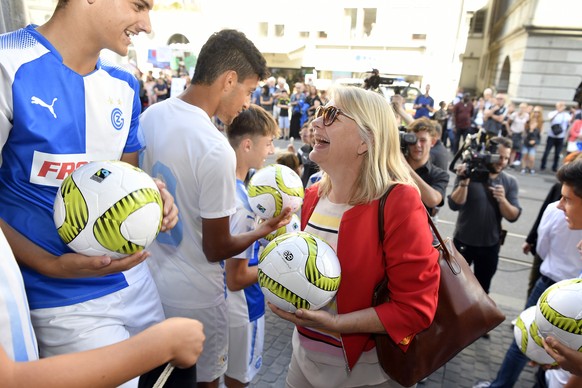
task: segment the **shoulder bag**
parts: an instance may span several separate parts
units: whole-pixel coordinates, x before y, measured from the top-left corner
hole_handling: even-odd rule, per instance
[[[559,136],[563,131],[562,125],[560,124],[552,124],[551,127],[551,131],[554,136]]]
[[[383,369],[392,379],[404,386],[409,387],[436,371],[462,350],[504,321],[505,316],[497,307],[495,303],[484,291],[473,274],[463,256],[459,253],[450,239],[443,240],[429,216],[429,223],[439,243],[436,248],[439,252],[439,263],[441,271],[437,310],[432,324],[426,329],[415,335],[405,353],[387,334],[376,334],[375,339],[378,358]],[[373,297],[373,307],[390,300],[389,281],[386,277],[375,289]],[[379,221],[380,241],[383,242],[384,230],[384,210],[386,199],[393,185],[380,200],[379,209]],[[384,253],[382,258],[386,260]]]

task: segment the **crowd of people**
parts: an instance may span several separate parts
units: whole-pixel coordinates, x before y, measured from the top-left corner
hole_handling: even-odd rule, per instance
[[[319,91],[315,85],[311,84],[306,84],[300,81],[295,82],[292,89],[285,78],[281,76],[276,78],[272,76],[265,80],[261,80],[254,92],[252,96],[252,103],[260,106],[272,115],[278,124],[281,131],[280,138],[285,140],[296,139],[300,138],[300,130],[306,123],[312,119],[317,108],[326,104],[328,100],[326,90]]]
[[[536,150],[545,134],[546,141],[539,167],[539,171],[545,171],[550,154],[553,150],[552,172],[557,172],[564,145],[567,153],[582,150],[582,136],[580,132],[582,125],[580,107],[577,103],[569,108],[561,101],[556,103],[555,109],[545,115],[542,106],[522,102],[518,104],[508,101],[504,93],[494,93],[493,88],[486,88],[480,96],[472,96],[460,89],[454,99],[449,103],[441,101],[438,108],[425,115],[437,121],[443,129],[441,140],[444,146],[449,148],[453,154],[457,153],[468,136],[483,130],[489,135],[504,137],[512,141],[510,156],[508,167],[519,170],[521,174],[536,174],[535,162]]]
[[[380,367],[373,334],[385,333],[405,352],[416,334],[430,326],[437,307],[440,267],[427,217],[436,217],[444,203],[458,213],[453,242],[473,267],[480,284],[488,292],[503,241],[502,221],[515,222],[521,213],[516,179],[502,171],[512,163],[521,163],[522,171],[533,173],[532,161],[544,124],[542,108],[507,104],[503,94],[486,90],[478,101],[461,92],[449,106],[442,101],[435,110],[429,85],[415,103],[416,114],[411,118],[398,95],[389,100],[375,92],[354,87],[335,87],[327,93],[297,81],[291,91],[285,79],[269,77],[266,59],[242,32],[226,29],[212,34],[199,52],[193,78],[177,96],[168,99],[169,81],[148,74],[141,80],[99,59],[102,48],[126,56],[131,35],[151,31],[149,12],[153,1],[108,3],[59,1],[54,14],[43,26],[28,26],[0,37],[1,96],[0,101],[0,199],[0,278],[0,380],[9,387],[151,386],[175,366],[165,386],[178,387],[246,387],[262,366],[265,302],[256,280],[261,238],[290,222],[291,209],[284,209],[279,216],[259,223],[250,208],[245,183],[251,170],[261,168],[274,150],[274,139],[302,138],[302,146],[276,158],[299,173],[306,189],[300,228],[325,240],[338,253],[343,277],[336,297],[320,311],[298,310],[293,314],[268,305],[276,315],[295,324],[286,386],[298,388],[356,386],[400,387]],[[148,249],[116,261],[107,256],[89,257],[72,252],[57,235],[52,216],[53,201],[62,180],[76,166],[102,159],[126,161],[154,176],[163,200],[162,233]],[[561,202],[548,204],[537,228],[536,253],[543,259],[527,304],[553,282],[580,274],[578,243],[582,226],[582,161],[574,160],[559,169]],[[544,170],[552,147],[556,172],[565,137],[568,151],[576,155],[582,142],[580,112],[569,112],[562,102],[547,117],[550,130],[540,169]],[[454,153],[463,148],[463,139],[481,129],[487,134],[487,151],[498,156],[484,175],[474,175],[463,163],[456,167],[453,189],[447,196],[447,139]],[[546,373],[545,379],[577,381],[582,372],[582,358],[549,337],[548,352],[571,374]],[[523,361],[511,347],[496,381],[516,379]],[[373,288],[387,276],[391,300],[372,307]],[[416,141],[402,144],[399,128],[402,124]],[[38,72],[51,72],[53,82],[37,83]],[[390,194],[383,208],[379,207],[380,197]],[[214,119],[224,125],[224,133],[217,130]],[[384,223],[378,231],[379,211]]]
[[[579,250],[582,234],[574,219],[582,215],[565,207],[570,200],[576,203],[582,199],[579,191],[575,194],[582,170],[582,146],[580,130],[582,120],[579,103],[568,109],[564,102],[557,102],[554,109],[545,117],[541,106],[533,106],[523,102],[517,105],[506,100],[506,95],[487,88],[477,100],[461,90],[450,104],[440,101],[438,110],[433,110],[427,88],[426,95],[419,97],[417,107],[427,107],[419,116],[430,117],[443,128],[441,141],[445,147],[448,140],[455,161],[465,162],[454,166],[456,177],[451,193],[447,196],[450,209],[459,212],[454,231],[454,244],[472,266],[477,279],[485,291],[489,292],[491,281],[497,269],[500,247],[504,242],[506,233],[501,221],[515,222],[523,212],[519,202],[517,180],[502,170],[509,168],[519,169],[521,174],[535,174],[536,148],[540,145],[545,128],[546,142],[539,168],[542,172],[547,168],[549,155],[553,151],[552,170],[561,181],[552,187],[523,246],[524,254],[534,254],[534,264],[531,270],[525,308],[535,305],[539,297],[548,287],[562,280],[579,277],[582,273],[582,262]],[[580,362],[577,352],[567,352],[566,347],[550,337],[544,345],[549,354],[556,359],[562,351],[568,354],[567,359],[560,359],[560,365],[566,369],[540,367],[536,376],[536,387],[576,387],[582,382],[574,361]],[[500,368],[493,380],[476,382],[473,388],[498,387],[513,387],[528,360],[514,340],[506,353]],[[467,170],[470,164],[460,156],[465,149],[497,156],[496,161],[489,164],[484,174]],[[409,129],[415,131],[421,118],[413,121],[400,109],[401,114]],[[426,174],[422,179],[436,190],[439,186]],[[471,135],[472,141],[482,142],[483,148],[476,148],[475,144],[464,140]],[[418,142],[422,143],[425,136],[418,136]],[[429,196],[422,199],[427,207]],[[410,146],[420,150],[423,145]],[[558,170],[561,159],[565,165]],[[423,124],[427,129],[431,124]]]
[[[142,112],[154,104],[165,100],[171,97],[171,93],[172,81],[177,77],[174,77],[171,71],[159,71],[157,78],[152,70],[151,70],[144,74],[139,70],[136,69],[134,74],[138,81],[139,89],[138,91],[140,99]],[[179,78],[184,81],[179,83],[184,85],[184,89],[191,81],[190,77],[183,73]]]

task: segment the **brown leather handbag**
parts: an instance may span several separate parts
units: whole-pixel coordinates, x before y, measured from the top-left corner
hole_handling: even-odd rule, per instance
[[[441,272],[437,310],[432,324],[425,330],[415,335],[406,352],[402,351],[387,334],[376,334],[375,339],[378,358],[383,369],[392,379],[404,386],[409,387],[431,374],[445,364],[463,349],[497,326],[504,321],[505,316],[497,307],[495,303],[485,292],[476,279],[463,256],[459,253],[450,239],[443,240],[430,217],[427,219],[440,245],[435,247],[439,252],[439,261]],[[390,300],[388,280],[386,277],[375,289],[373,297],[373,307]],[[380,241],[383,241],[384,231],[384,208],[386,199],[391,189],[380,199],[379,212],[379,221]]]

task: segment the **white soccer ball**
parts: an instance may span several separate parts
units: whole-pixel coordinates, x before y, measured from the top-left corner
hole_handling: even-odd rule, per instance
[[[293,312],[298,308],[317,310],[328,304],[336,294],[339,287],[341,276],[341,269],[339,261],[333,249],[326,243],[320,239],[306,232],[294,232],[277,237],[267,245],[260,255],[258,267],[259,284],[267,300],[285,311]]]
[[[535,319],[540,333],[545,339],[549,334],[567,346],[578,351],[582,351],[582,279],[575,278],[561,281],[549,287],[540,297],[536,305],[536,312]]]
[[[278,216],[285,207],[290,207],[294,213],[299,209],[303,202],[304,190],[301,179],[297,173],[290,168],[286,166],[278,164],[273,164],[263,168],[254,174],[250,180],[247,189],[251,208],[261,219],[268,219]]]
[[[121,258],[145,248],[152,243],[160,231],[163,214],[161,195],[153,179],[139,168],[120,161],[100,161],[89,163],[80,167],[65,179],[58,190],[54,205],[53,218],[59,234],[63,241],[75,252],[90,256],[108,255],[112,258]]]
[[[264,237],[260,240],[261,245],[265,246],[275,238],[285,234],[290,233],[297,232],[301,230],[301,225],[299,217],[295,214],[292,214],[290,222],[286,225],[277,229]],[[261,220],[258,222],[262,222],[265,220]]]
[[[536,306],[532,306],[522,312],[521,312],[514,327],[514,337],[517,345],[522,352],[531,360],[542,365],[551,364],[555,363],[554,359],[548,355],[543,346],[541,337],[538,331],[537,325],[535,321],[536,310]]]

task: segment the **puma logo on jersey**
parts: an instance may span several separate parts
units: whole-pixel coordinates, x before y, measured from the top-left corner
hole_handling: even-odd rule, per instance
[[[51,105],[49,105],[39,98],[34,96],[31,99],[31,103],[34,104],[36,104],[46,108],[51,112],[55,119],[57,118],[57,117],[54,111],[54,105],[57,100],[57,98],[54,98]]]

